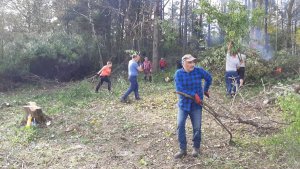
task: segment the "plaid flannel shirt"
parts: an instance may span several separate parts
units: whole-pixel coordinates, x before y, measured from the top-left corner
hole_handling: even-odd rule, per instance
[[[207,92],[212,82],[212,77],[209,72],[205,71],[204,69],[199,67],[195,67],[193,71],[189,72],[187,72],[182,68],[177,70],[174,77],[175,81],[176,91],[179,91],[187,94],[193,96],[195,96],[196,92],[200,97],[202,101],[203,99],[203,92]],[[178,104],[179,108],[186,111],[190,111],[195,109],[199,109],[202,107],[201,106],[195,103],[192,99],[179,95],[179,99]],[[202,79],[205,79],[204,88],[202,86]]]

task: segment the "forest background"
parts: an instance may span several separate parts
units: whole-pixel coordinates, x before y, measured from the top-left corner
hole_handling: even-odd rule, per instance
[[[221,62],[216,65],[223,67],[222,56],[225,51],[221,51],[217,54],[209,51],[209,49],[219,49],[230,39],[245,47],[244,52],[250,55],[259,55],[256,59],[273,60],[282,60],[280,64],[288,65],[286,72],[300,73],[296,65],[291,69],[290,63],[296,64],[294,56],[298,55],[299,37],[298,25],[299,15],[299,2],[294,0],[289,1],[281,0],[249,0],[237,1],[219,0],[208,1],[186,0],[99,0],[95,1],[87,0],[36,1],[32,0],[3,0],[0,5],[1,9],[0,75],[4,82],[13,82],[26,81],[26,77],[36,75],[49,79],[56,79],[60,81],[68,81],[81,79],[95,72],[110,59],[114,64],[114,71],[125,70],[129,56],[128,51],[137,51],[144,57],[151,57],[155,72],[158,68],[158,62],[161,57],[167,58],[169,65],[174,65],[176,60],[186,53],[191,53],[205,62],[217,59]],[[269,63],[273,68],[277,67],[276,63]],[[8,85],[1,85],[0,89],[4,90]],[[262,75],[257,75],[257,80]]]

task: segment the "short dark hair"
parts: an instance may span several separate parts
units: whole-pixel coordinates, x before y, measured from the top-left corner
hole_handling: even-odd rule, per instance
[[[138,54],[134,54],[130,57],[135,58],[139,55]]]

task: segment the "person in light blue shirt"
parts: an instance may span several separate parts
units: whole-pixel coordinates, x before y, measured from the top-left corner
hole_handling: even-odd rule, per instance
[[[132,58],[129,62],[128,67],[128,78],[130,82],[130,85],[128,89],[125,94],[121,97],[121,102],[125,103],[127,99],[131,92],[134,92],[136,101],[142,99],[140,98],[138,90],[139,86],[137,80],[139,70],[141,73],[143,70],[142,65],[139,66],[138,63],[139,59],[140,61],[140,56],[136,54],[134,54],[133,56],[132,54]]]

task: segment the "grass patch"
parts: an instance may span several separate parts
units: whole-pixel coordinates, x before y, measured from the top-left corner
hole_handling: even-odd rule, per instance
[[[38,128],[34,127],[28,127],[30,128],[24,127],[20,127],[22,128],[14,128],[14,132],[13,135],[10,140],[11,140],[12,143],[17,144],[26,145],[30,143],[31,142],[36,140],[38,136]]]
[[[291,94],[284,97],[279,98],[278,103],[283,112],[284,117],[287,122],[291,124],[289,125],[283,129],[280,133],[270,137],[264,140],[264,144],[269,147],[268,148],[268,149],[271,153],[271,158],[277,158],[282,155],[284,151],[286,155],[288,160],[292,164],[299,165],[300,165],[299,163],[297,164],[296,161],[300,159],[300,148],[299,150],[300,144],[300,99],[299,95],[297,95]]]

